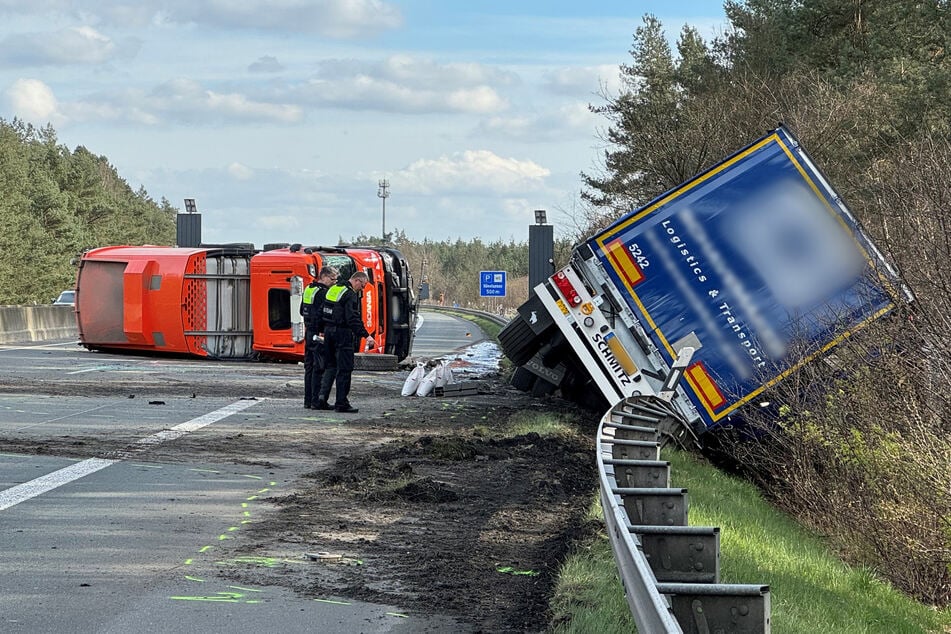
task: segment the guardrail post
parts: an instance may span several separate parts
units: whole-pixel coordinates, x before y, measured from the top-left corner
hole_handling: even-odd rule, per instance
[[[660,443],[654,442],[631,440],[614,440],[609,442],[611,443],[612,457],[616,459],[641,460],[659,460],[660,454]]]
[[[670,484],[670,463],[665,461],[647,460],[627,460],[605,459],[604,464],[611,469],[617,486],[623,488],[668,488]]]
[[[623,506],[632,524],[647,525],[678,526],[685,526],[687,522],[688,511],[687,490],[675,488],[614,488],[612,492],[621,497]]]
[[[638,537],[641,548],[658,582],[709,583],[714,584],[719,583],[720,564],[719,541],[719,527],[697,527],[685,526],[681,527],[632,525],[627,528]]]
[[[654,400],[629,398],[617,404],[602,417],[598,438],[600,497],[607,529],[629,607],[639,630],[651,634],[757,634],[770,632],[770,595],[768,586],[719,583],[720,571],[719,528],[687,526],[688,502],[686,489],[669,488],[670,464],[659,460],[660,441],[673,440],[684,447],[690,436],[664,404]],[[646,429],[647,418],[658,420],[657,430]]]
[[[625,423],[628,419],[621,415],[612,415],[610,423],[605,425],[603,429],[604,435],[614,439],[625,440],[633,440],[655,442],[660,442],[660,433],[656,427],[652,427],[641,425],[633,425]]]
[[[663,594],[670,595],[672,609],[685,634],[709,634],[717,632],[771,632],[770,617],[771,611],[769,586],[736,584],[672,584],[658,583],[657,588]]]

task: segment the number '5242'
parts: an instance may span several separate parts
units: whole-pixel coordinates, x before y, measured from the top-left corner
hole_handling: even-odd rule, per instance
[[[643,269],[648,268],[650,265],[649,261],[642,251],[637,243],[632,243],[627,247],[634,258],[638,266]]]

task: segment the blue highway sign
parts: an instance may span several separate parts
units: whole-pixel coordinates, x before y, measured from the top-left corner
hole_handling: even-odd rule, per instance
[[[506,271],[480,271],[480,297],[506,297]]]

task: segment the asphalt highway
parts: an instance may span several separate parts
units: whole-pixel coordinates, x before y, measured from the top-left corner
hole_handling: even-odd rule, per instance
[[[341,597],[305,597],[274,587],[243,587],[217,575],[243,527],[267,511],[266,497],[288,493],[297,476],[315,465],[281,461],[204,462],[191,454],[161,461],[142,459],[143,451],[160,445],[172,451],[178,438],[219,438],[293,423],[301,408],[297,398],[271,397],[270,393],[300,379],[298,366],[123,356],[89,352],[70,341],[0,346],[0,475],[0,632],[46,633],[79,632],[113,633],[148,632],[435,632],[460,630],[454,619],[408,614],[398,606],[363,604]],[[483,337],[471,323],[443,314],[425,313],[415,352],[429,359],[458,349]],[[270,565],[266,562],[234,561],[234,565]]]

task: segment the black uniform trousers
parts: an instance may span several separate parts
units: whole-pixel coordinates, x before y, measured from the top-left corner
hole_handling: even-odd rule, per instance
[[[323,347],[323,355],[325,362],[324,372],[320,392],[321,400],[326,401],[329,397],[331,386],[336,382],[336,391],[334,405],[335,409],[350,407],[348,397],[351,386],[351,376],[354,368],[355,344],[353,331],[349,328],[338,326],[328,326],[325,330],[325,343]]]
[[[317,403],[320,397],[325,361],[322,349],[324,344],[316,340],[316,331],[310,328],[305,328],[304,380],[304,406],[308,407]]]

